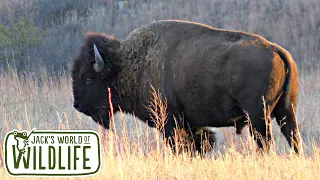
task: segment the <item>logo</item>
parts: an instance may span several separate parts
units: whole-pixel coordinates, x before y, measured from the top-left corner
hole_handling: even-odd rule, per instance
[[[96,174],[100,170],[101,164],[100,139],[98,134],[94,131],[80,130],[38,130],[34,129],[30,132],[24,131],[20,131],[14,130],[7,133],[4,142],[4,152],[5,168],[8,174],[12,176],[83,176]]]

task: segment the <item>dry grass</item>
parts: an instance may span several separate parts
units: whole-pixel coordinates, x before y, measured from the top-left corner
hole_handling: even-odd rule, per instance
[[[277,125],[273,125],[274,146],[269,153],[261,154],[255,151],[256,146],[247,130],[240,136],[235,135],[233,128],[227,128],[215,129],[218,135],[218,142],[211,153],[207,153],[204,158],[186,151],[178,155],[173,154],[169,148],[163,145],[162,137],[155,129],[147,127],[144,123],[131,116],[119,113],[115,115],[115,122],[116,130],[112,132],[102,129],[89,118],[75,111],[72,106],[72,94],[70,78],[66,75],[55,78],[48,76],[45,70],[37,74],[29,74],[25,76],[19,76],[15,70],[0,74],[0,109],[0,119],[3,125],[0,129],[1,141],[6,132],[15,128],[20,129],[29,129],[35,127],[39,129],[92,129],[97,131],[101,134],[103,147],[102,169],[98,175],[90,177],[96,179],[139,179],[216,179],[320,179],[320,167],[318,163],[320,159],[319,136],[319,123],[320,87],[316,81],[320,75],[319,68],[315,68],[306,75],[302,69],[300,76],[302,85],[301,89],[298,113],[297,113],[304,145],[305,153],[299,156],[292,154]],[[0,179],[11,179],[4,171],[2,163],[2,156],[0,156],[1,163],[0,172]]]

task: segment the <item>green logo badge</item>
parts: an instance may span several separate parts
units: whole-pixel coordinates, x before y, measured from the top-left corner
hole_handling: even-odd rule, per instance
[[[85,130],[37,130],[33,129],[31,132],[23,131],[19,131],[15,130],[7,133],[4,142],[4,152],[5,168],[8,174],[15,176],[80,176],[97,174],[100,169],[101,165],[100,139],[97,132]]]

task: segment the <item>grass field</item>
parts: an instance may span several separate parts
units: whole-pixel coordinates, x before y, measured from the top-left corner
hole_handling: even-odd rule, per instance
[[[103,150],[102,168],[99,174],[91,178],[124,179],[141,179],[157,178],[162,179],[233,179],[320,179],[320,167],[319,163],[320,157],[320,129],[320,84],[316,81],[320,76],[320,67],[309,70],[301,69],[300,74],[301,87],[297,114],[303,143],[304,153],[299,156],[291,154],[290,149],[276,124],[273,124],[273,131],[275,142],[274,148],[270,153],[262,155],[256,151],[255,144],[246,129],[241,136],[235,135],[233,128],[224,128],[216,129],[218,141],[212,152],[206,154],[204,159],[198,155],[192,155],[187,151],[178,156],[173,154],[162,142],[158,132],[154,129],[149,128],[143,123],[131,116],[118,113],[115,118],[117,135],[102,129],[89,118],[75,111],[72,106],[73,101],[70,77],[63,72],[61,77],[50,77],[45,69],[41,70],[38,74],[26,73],[20,76],[14,69],[0,73],[0,100],[0,118],[2,125],[0,129],[1,142],[5,133],[12,129],[29,130],[34,127],[38,129],[91,129],[99,132],[102,138]],[[2,156],[0,156],[1,163],[0,178],[4,179],[11,178],[4,171],[3,167]]]

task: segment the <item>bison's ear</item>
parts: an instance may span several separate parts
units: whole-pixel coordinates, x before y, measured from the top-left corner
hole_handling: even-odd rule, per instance
[[[94,70],[97,72],[101,72],[103,70],[104,66],[104,61],[101,55],[100,54],[99,50],[98,49],[95,44],[93,45],[94,47],[95,63],[93,65]]]

